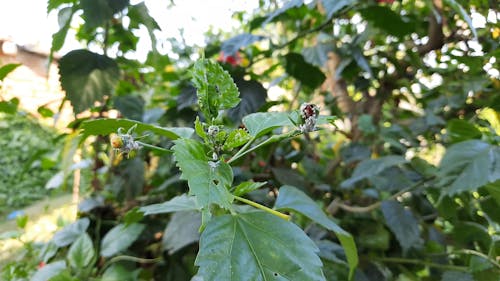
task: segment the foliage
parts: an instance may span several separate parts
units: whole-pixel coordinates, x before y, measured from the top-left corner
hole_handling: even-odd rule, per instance
[[[498,71],[493,70],[498,57],[498,11],[486,1],[330,1],[289,1],[281,6],[273,1],[260,1],[261,8],[252,15],[242,12],[235,15],[242,23],[241,34],[227,34],[227,39],[208,33],[209,42],[199,60],[198,49],[170,39],[174,55],[159,55],[154,31],[159,28],[143,3],[132,5],[123,0],[112,4],[99,0],[50,0],[48,10],[60,10],[61,30],[54,35],[53,50],[59,50],[72,17],[82,16],[84,20],[76,36],[91,47],[101,46],[101,52],[82,50],[70,52],[61,59],[61,83],[76,113],[90,111],[89,118],[76,119],[71,128],[83,134],[72,136],[89,164],[81,183],[90,197],[80,204],[80,219],[56,234],[50,243],[57,249],[35,276],[57,280],[87,279],[168,280],[494,280],[500,275],[499,255],[500,155],[499,150],[500,108]],[[138,50],[136,32],[143,24],[154,46],[145,62],[132,60],[124,54]],[[271,101],[268,90],[279,86],[286,94]],[[473,27],[472,14],[486,18],[484,27]],[[118,110],[120,119],[106,119],[110,111]]]

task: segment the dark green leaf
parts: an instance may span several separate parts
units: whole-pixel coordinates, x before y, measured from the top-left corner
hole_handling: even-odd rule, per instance
[[[74,113],[79,113],[93,106],[95,102],[102,101],[104,96],[113,94],[120,75],[119,69],[115,61],[105,56],[101,55],[85,50],[74,50],[62,57],[59,62],[59,67],[60,79],[62,88],[66,91],[67,97],[70,101],[74,109]]]
[[[103,26],[106,22],[112,19],[114,14],[122,10],[129,5],[129,0],[115,0],[111,1],[105,0],[81,0],[81,6],[83,9],[83,15],[85,19],[85,25],[89,28],[94,28],[99,26]]]
[[[201,216],[200,212],[188,211],[183,211],[181,212],[177,212],[173,214],[164,232],[162,244],[164,249],[171,255],[173,254],[182,248],[199,240],[199,230],[201,223]]]
[[[185,194],[173,198],[168,201],[159,204],[155,204],[146,206],[140,208],[140,211],[144,212],[144,215],[148,215],[155,214],[175,212],[181,211],[200,210],[200,208],[197,203],[195,197],[189,196]]]
[[[211,204],[216,204],[226,209],[231,209],[232,197],[228,190],[232,183],[233,179],[233,175],[231,167],[223,161],[212,162],[208,158],[202,144],[194,140],[188,139],[180,139],[175,141],[173,149],[177,162],[177,166],[181,169],[182,173],[181,179],[187,180],[189,187],[189,194],[196,196],[196,200],[200,205],[202,209],[208,209]]]
[[[128,9],[128,14],[127,14],[130,19],[130,28],[139,28],[139,24],[143,25],[147,28],[151,41],[154,51],[156,44],[156,38],[154,32],[156,30],[161,30],[161,29],[155,19],[151,15],[144,2],[138,3],[140,4],[130,6]],[[152,53],[157,53],[153,51]]]
[[[144,112],[144,106],[145,104],[144,99],[138,96],[127,95],[125,96],[120,96],[115,98],[114,101],[115,106],[122,114],[125,118],[134,120],[138,121],[142,121],[142,119]]]
[[[201,111],[209,122],[218,116],[219,110],[234,108],[240,101],[238,90],[230,74],[226,71],[218,64],[207,59],[201,59],[196,62],[191,70],[192,81],[197,90],[198,103]]]
[[[126,249],[137,239],[144,229],[146,225],[138,224],[133,224],[126,226],[123,224],[119,224],[111,229],[103,238],[101,242],[101,248],[100,252],[101,256],[105,257],[109,257],[114,255]]]
[[[311,89],[315,89],[321,85],[326,78],[322,71],[315,66],[306,62],[301,54],[295,53],[289,53],[285,55],[285,69],[288,74],[293,77],[299,81],[304,85]]]
[[[47,14],[48,14],[53,10],[59,7],[64,4],[69,4],[74,3],[77,1],[75,0],[48,0],[47,3]]]
[[[144,133],[149,131],[159,135],[164,136],[171,139],[176,139],[181,137],[186,138],[190,138],[194,132],[193,128],[181,127],[174,127],[169,128],[163,127],[147,124],[132,120],[124,119],[98,119],[94,120],[90,120],[83,122],[81,126],[82,132],[83,137],[85,138],[91,135],[108,135],[112,133],[116,133],[119,128],[122,128],[126,131],[133,126],[138,125],[134,131],[135,133],[140,134]]]
[[[367,60],[362,51],[359,47],[352,46],[351,49],[351,53],[354,59],[357,64],[363,71],[367,72],[370,76],[371,77],[373,77],[373,73],[368,61]]]
[[[238,147],[243,145],[248,142],[251,138],[251,137],[245,129],[236,129],[232,131],[231,131],[228,136],[225,142],[224,141],[223,149],[226,150],[230,150]]]
[[[18,67],[22,65],[20,64],[10,63],[12,64],[7,64],[0,67],[0,81],[4,81],[3,80],[7,75],[13,71]]]
[[[329,230],[334,232],[340,241],[344,249],[350,269],[351,277],[358,263],[358,258],[356,246],[353,237],[347,232],[340,227],[330,218],[322,210],[311,198],[301,191],[292,186],[282,186],[279,190],[279,194],[274,207],[279,210],[292,210],[300,213]]]
[[[251,136],[256,137],[263,135],[268,132],[276,128],[284,126],[290,126],[294,124],[290,121],[288,113],[282,112],[259,112],[248,115],[243,118],[243,123]]]
[[[317,255],[318,248],[303,231],[294,224],[270,214],[261,212],[252,212],[234,215],[225,215],[214,218],[202,234],[200,240],[200,249],[195,264],[200,267],[198,274],[206,280],[305,280],[311,281],[325,280],[321,269],[322,265],[321,261]]]
[[[83,233],[71,246],[68,252],[67,257],[70,266],[77,270],[84,268],[90,265],[91,261],[95,258],[95,252],[93,244],[91,239],[87,233]]]
[[[259,82],[252,80],[235,79],[235,82],[240,92],[240,96],[241,100],[239,104],[235,107],[228,110],[228,117],[235,123],[239,124],[244,116],[253,113],[257,111],[265,104],[267,96],[267,90]]]
[[[87,218],[83,218],[77,220],[71,224],[66,226],[61,230],[55,233],[53,238],[53,242],[59,247],[63,247],[68,245],[72,243],[86,231],[91,221]]]
[[[414,216],[410,211],[405,209],[401,204],[395,201],[383,201],[381,205],[381,209],[385,219],[386,220],[386,224],[396,237],[404,252],[405,252],[411,248],[418,248],[422,246],[422,240],[420,237],[420,232],[418,222]]]
[[[457,119],[453,119],[449,121],[448,120],[446,130],[451,142],[459,142],[472,139],[477,139],[481,138],[482,134],[475,126],[468,122],[464,120]]]
[[[402,38],[407,35],[414,31],[414,24],[410,22],[404,18],[400,15],[396,13],[389,8],[384,6],[374,5],[359,10],[362,17],[374,26],[386,32],[399,38]]]
[[[364,179],[369,178],[378,174],[384,170],[390,167],[402,164],[407,162],[404,157],[394,155],[390,155],[375,159],[368,159],[364,160],[358,164],[354,171],[352,177],[342,182],[341,185],[342,188],[346,188],[350,187],[357,182]]]
[[[266,184],[268,182],[259,182],[247,181],[241,183],[237,186],[236,186],[234,191],[233,194],[237,196],[241,196],[245,194],[254,190],[258,189]]]
[[[61,272],[66,268],[66,263],[63,261],[57,261],[46,265],[38,270],[31,278],[30,280],[33,281],[45,281],[50,280],[50,278],[55,276]]]
[[[248,33],[243,33],[238,35],[237,35],[227,40],[222,43],[221,47],[222,53],[223,51],[225,56],[231,56],[241,49],[258,41],[265,39],[267,37],[255,35]]]
[[[270,14],[267,18],[262,24],[263,25],[265,25],[270,22],[276,17],[280,15],[290,9],[302,6],[304,3],[304,1],[302,0],[290,0],[292,1],[287,1],[283,6]]]
[[[19,99],[18,98],[14,98],[8,101],[0,101],[0,112],[4,112],[8,114],[13,114],[17,112],[18,107],[19,103]]]
[[[133,271],[129,271],[125,266],[118,264],[115,263],[108,267],[104,273],[100,281],[136,281],[139,273],[137,270]]]
[[[441,281],[474,281],[474,279],[472,275],[470,273],[458,271],[447,271],[443,273]]]
[[[66,7],[59,10],[58,14],[59,30],[55,33],[52,36],[51,56],[55,52],[59,50],[63,47],[71,22],[73,15],[76,9],[72,7]]]

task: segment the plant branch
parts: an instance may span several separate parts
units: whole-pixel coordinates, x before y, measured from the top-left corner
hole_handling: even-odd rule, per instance
[[[254,207],[267,212],[271,214],[275,215],[285,220],[290,220],[290,216],[277,211],[269,208],[253,201],[234,195],[234,198],[239,201],[247,204]]]

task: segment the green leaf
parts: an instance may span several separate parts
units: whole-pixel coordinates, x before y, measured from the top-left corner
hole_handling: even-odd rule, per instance
[[[327,14],[327,17],[330,18],[339,11],[346,6],[354,4],[357,1],[351,0],[323,0],[321,1],[324,7]]]
[[[444,2],[457,12],[467,23],[473,34],[476,39],[477,39],[477,32],[473,25],[472,20],[468,13],[467,12],[457,1],[453,0],[444,0]]]
[[[198,231],[200,227],[201,223],[201,216],[200,212],[190,211],[183,211],[181,212],[177,212],[173,214],[165,230],[162,241],[163,249],[169,251],[167,252],[171,255],[186,246],[193,243],[198,241],[200,236]]]
[[[195,197],[189,196],[186,194],[182,194],[162,203],[145,206],[141,207],[140,211],[144,212],[144,215],[148,215],[166,213],[182,211],[199,210],[201,209],[199,207]]]
[[[19,105],[19,99],[17,98],[12,98],[11,100],[7,101],[1,101],[0,104],[0,112],[4,112],[8,114],[12,114],[16,113]]]
[[[38,270],[31,278],[30,280],[33,281],[46,281],[57,275],[61,272],[66,268],[66,263],[63,261],[57,261],[46,265]]]
[[[139,121],[143,121],[144,107],[145,103],[142,97],[130,95],[124,96],[119,96],[114,99],[114,105],[121,113],[126,119],[130,119]]]
[[[279,210],[292,210],[300,213],[329,230],[334,232],[340,241],[344,249],[350,269],[351,278],[358,263],[358,258],[356,246],[353,237],[347,232],[340,227],[328,217],[318,205],[307,195],[298,189],[292,186],[285,185],[280,188],[278,197],[275,204],[275,208]]]
[[[240,93],[241,101],[236,107],[229,109],[227,115],[234,123],[239,124],[243,118],[247,115],[258,111],[266,102],[267,95],[267,91],[262,84],[257,81],[253,80],[235,79],[235,83]]]
[[[177,166],[181,169],[182,173],[181,179],[187,180],[189,187],[189,194],[195,196],[202,209],[208,209],[211,204],[216,204],[225,209],[231,209],[232,197],[228,190],[232,183],[233,179],[233,173],[231,167],[223,161],[212,162],[208,158],[202,144],[197,141],[189,139],[180,139],[174,141],[175,145],[172,149],[176,158]]]
[[[328,59],[328,54],[334,51],[334,41],[331,36],[324,33],[320,33],[315,40],[319,42],[311,47],[303,48],[302,50],[302,54],[306,62],[307,62],[318,67],[324,67],[329,58]]]
[[[266,38],[265,36],[261,36],[255,35],[248,33],[243,33],[235,36],[223,42],[221,46],[221,49],[224,54],[224,55],[229,56],[233,55],[241,49],[258,41],[262,40]]]
[[[474,281],[474,280],[473,276],[469,273],[460,271],[445,271],[442,276],[441,281]]]
[[[322,84],[326,77],[320,69],[313,65],[305,61],[303,55],[296,53],[289,53],[285,55],[285,69],[288,74],[298,80],[304,85],[311,89],[315,89]]]
[[[48,0],[47,3],[47,14],[48,14],[53,10],[64,4],[69,4],[74,3],[77,1],[75,0]]]
[[[368,159],[364,160],[358,164],[354,171],[352,177],[342,182],[341,185],[342,188],[346,188],[350,187],[357,182],[364,179],[369,178],[376,175],[380,173],[384,170],[390,167],[402,164],[407,162],[404,157],[394,155],[390,155],[375,159]]]
[[[239,129],[231,131],[224,143],[223,148],[225,150],[231,150],[238,147],[243,145],[249,141],[252,138],[245,129]]]
[[[374,75],[369,63],[363,53],[361,48],[357,46],[351,46],[350,50],[353,57],[358,66],[364,71],[368,73],[372,78]],[[372,115],[367,115],[370,116]]]
[[[120,71],[115,61],[111,58],[84,50],[74,50],[63,56],[59,62],[59,69],[61,85],[72,105],[75,113],[79,113],[93,106],[95,102],[102,101],[104,96],[113,94],[116,86],[120,78]]]
[[[414,216],[410,211],[405,209],[401,204],[395,201],[383,201],[381,205],[381,209],[385,219],[386,220],[386,224],[396,237],[404,252],[405,252],[411,248],[418,248],[422,246],[422,240],[420,237],[420,232],[418,222]]]
[[[136,281],[139,273],[137,270],[130,272],[125,266],[118,264],[115,263],[108,267],[104,273],[100,281]]]
[[[251,136],[255,137],[259,137],[276,128],[284,126],[291,126],[294,124],[290,121],[288,113],[282,112],[258,112],[245,116],[242,121]]]
[[[87,233],[83,233],[71,246],[68,252],[67,257],[69,264],[76,270],[84,268],[90,265],[95,256],[95,252],[92,241]]]
[[[142,220],[144,216],[144,214],[139,207],[135,207],[128,211],[127,211],[123,217],[123,221],[126,226],[130,225],[131,224],[136,223]]]
[[[407,20],[400,15],[396,13],[389,8],[384,6],[373,5],[366,8],[360,9],[359,11],[362,17],[374,26],[384,31],[401,39],[405,36],[409,34],[414,31],[415,27],[413,23]]]
[[[12,64],[7,64],[0,67],[0,81],[4,81],[3,80],[7,75],[13,71],[18,67],[22,65],[20,64],[10,63]]]
[[[153,49],[155,51],[156,43],[156,37],[154,33],[155,30],[161,30],[161,29],[155,19],[151,15],[145,4],[145,2],[141,2],[141,3],[128,7],[128,13],[127,15],[130,19],[130,28],[139,28],[139,24],[144,25],[148,31]],[[152,53],[156,51],[150,52]]]
[[[321,261],[317,255],[318,249],[312,240],[299,228],[294,224],[270,214],[262,212],[251,212],[234,215],[225,215],[214,218],[202,234],[200,240],[200,249],[195,263],[199,268],[198,274],[206,280],[225,280],[229,281],[242,280],[306,280],[310,281],[317,280],[326,280],[321,269],[322,265]]]
[[[500,148],[489,144],[479,140],[470,140],[464,142],[456,143],[448,148],[440,164],[438,174],[439,181],[438,185],[445,187],[448,195],[456,194],[465,191],[474,191],[487,184],[500,180]]]
[[[83,138],[85,138],[91,135],[108,135],[112,133],[116,133],[119,128],[123,128],[126,131],[133,126],[136,125],[135,133],[140,134],[150,131],[158,135],[164,136],[171,139],[177,139],[181,137],[186,138],[190,138],[194,132],[193,128],[181,127],[172,127],[168,128],[147,124],[133,120],[123,119],[97,119],[95,120],[90,120],[83,122],[81,126]]]
[[[109,257],[114,255],[126,249],[137,239],[144,229],[146,225],[134,223],[128,226],[123,225],[125,224],[120,224],[112,228],[104,237],[101,242],[101,249],[100,254],[104,257]]]
[[[198,103],[201,111],[209,122],[218,116],[219,110],[234,108],[240,101],[238,90],[230,74],[226,71],[218,64],[207,59],[199,59],[194,65],[190,72],[192,76],[192,81],[197,90]]]
[[[115,0],[111,1],[105,0],[81,0],[81,6],[83,10],[83,16],[85,20],[85,26],[89,28],[94,28],[99,26],[103,26],[106,22],[112,19],[114,14],[124,9],[129,5],[129,0]]]
[[[254,190],[258,189],[268,183],[266,182],[261,182],[245,181],[236,186],[234,191],[233,194],[237,196],[241,196],[245,194]]]
[[[24,229],[28,221],[28,216],[26,215],[22,215],[17,217],[16,218],[16,224],[18,228],[23,229]]]
[[[89,218],[83,218],[77,220],[69,225],[66,226],[61,230],[55,233],[53,240],[54,244],[59,247],[63,247],[68,245],[72,243],[85,232],[89,226],[90,222]]]
[[[52,35],[52,44],[50,52],[50,57],[52,58],[53,53],[61,49],[63,46],[74,14],[77,9],[72,7],[66,7],[59,10],[58,15],[59,28],[60,28],[57,32]]]
[[[290,9],[302,6],[304,3],[304,1],[302,0],[290,0],[292,1],[287,1],[282,7],[273,12],[269,15],[268,15],[266,19],[262,24],[263,25],[265,25],[270,22],[276,17],[280,15]]]
[[[453,143],[473,139],[477,139],[481,138],[482,134],[475,126],[468,122],[464,120],[454,119],[447,122],[447,126],[446,128],[448,136]]]

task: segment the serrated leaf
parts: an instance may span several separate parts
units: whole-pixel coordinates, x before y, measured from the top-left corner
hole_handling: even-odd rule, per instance
[[[347,232],[340,227],[328,217],[318,205],[307,195],[295,187],[285,185],[280,188],[279,191],[278,197],[275,204],[275,208],[279,210],[292,210],[300,213],[329,230],[334,232],[340,241],[344,249],[350,269],[350,274],[351,278],[358,263],[358,258],[356,246],[353,237]]]
[[[61,272],[66,268],[66,263],[63,261],[57,261],[45,265],[45,266],[39,269],[35,273],[31,278],[30,280],[33,281],[46,281],[55,276]]]
[[[56,232],[52,240],[53,240],[54,244],[59,247],[63,247],[68,245],[72,243],[86,231],[91,221],[87,218],[83,218],[77,220],[69,225],[65,226],[61,231]]]
[[[296,53],[289,53],[284,56],[285,60],[285,69],[288,74],[298,80],[304,85],[311,89],[315,89],[321,85],[326,78],[321,70],[315,66],[305,61],[303,55]]]
[[[225,142],[224,141],[223,149],[226,150],[230,150],[243,145],[249,141],[252,138],[245,129],[237,129],[230,132]]]
[[[70,266],[71,266],[75,269],[81,269],[87,267],[95,257],[95,252],[92,241],[87,233],[83,233],[71,246],[68,252],[67,257]]]
[[[145,225],[136,223],[126,226],[124,224],[120,224],[112,228],[103,238],[101,242],[101,246],[100,255],[104,257],[109,257],[114,255],[126,249],[137,239],[144,229]]]
[[[7,64],[0,67],[0,81],[4,81],[3,80],[7,75],[13,71],[18,67],[22,65],[21,64],[11,63],[12,64]]]
[[[284,126],[290,126],[294,124],[290,121],[288,113],[282,112],[258,112],[245,116],[242,121],[251,136],[258,137],[276,128]]]
[[[116,86],[120,78],[120,72],[118,66],[114,60],[108,57],[85,50],[75,50],[68,53],[61,58],[59,62],[59,70],[61,85],[72,105],[75,113],[79,113],[93,106],[95,102],[103,100],[104,96],[113,94]]]
[[[381,205],[381,209],[385,219],[386,220],[386,224],[396,237],[404,252],[405,252],[411,248],[418,248],[422,246],[422,240],[420,237],[420,232],[418,222],[414,216],[410,211],[405,209],[401,204],[395,201],[383,201]]]
[[[125,119],[97,119],[95,120],[90,120],[83,122],[81,126],[83,138],[85,138],[91,135],[108,135],[112,133],[116,133],[119,128],[123,128],[126,131],[133,126],[137,125],[134,133],[141,134],[149,131],[154,133],[174,140],[180,138],[190,138],[194,132],[193,128],[183,127],[162,127],[144,123],[137,121]]]
[[[266,182],[259,182],[248,181],[240,183],[237,187],[236,185],[234,192],[234,195],[239,196],[241,196],[245,194],[254,190],[258,189],[268,183]]]
[[[475,280],[471,274],[467,272],[459,271],[445,271],[442,276],[441,281],[473,281]]]
[[[187,139],[181,139],[174,141],[175,145],[172,149],[176,158],[177,165],[182,171],[181,179],[187,180],[189,187],[189,194],[196,196],[196,199],[201,208],[207,210],[211,204],[216,204],[225,209],[230,209],[233,198],[227,189],[231,186],[233,179],[233,173],[231,167],[223,161],[212,162],[206,155],[203,145],[195,140]]]
[[[389,8],[384,6],[373,5],[359,10],[362,17],[374,26],[386,32],[399,38],[402,38],[407,35],[414,31],[415,27],[413,23],[409,22],[400,15],[396,13]]]
[[[254,35],[249,33],[243,33],[235,36],[227,40],[222,43],[221,48],[222,52],[224,52],[224,55],[228,56],[232,56],[233,55],[239,50],[258,41],[262,40],[266,38],[265,36]]]
[[[474,191],[487,184],[500,180],[500,148],[489,144],[479,140],[470,140],[464,142],[456,143],[448,148],[439,166],[438,176],[439,180],[438,185],[446,187],[446,194],[451,195],[465,191]]]
[[[390,167],[406,163],[408,161],[403,157],[394,155],[390,155],[375,159],[368,159],[364,160],[358,164],[354,171],[352,177],[342,182],[341,185],[342,188],[346,188],[350,187],[354,184],[359,181],[376,175],[380,173],[384,170]]]
[[[452,8],[466,21],[474,36],[474,38],[477,38],[477,32],[474,26],[471,18],[467,12],[457,1],[453,0],[444,0],[444,2],[450,6]]]
[[[162,203],[145,206],[141,207],[139,211],[144,212],[144,215],[148,215],[166,213],[182,211],[199,210],[201,209],[199,207],[195,197],[186,195],[187,194],[183,194],[173,198],[168,201]]]
[[[201,111],[209,122],[218,116],[219,110],[234,108],[240,101],[238,89],[229,73],[222,68],[219,64],[207,59],[201,59],[196,62],[190,72],[192,76],[192,81],[197,90],[198,103]]]
[[[163,237],[162,244],[164,249],[167,250],[170,255],[173,254],[184,247],[188,245],[198,241],[200,236],[198,231],[200,227],[201,223],[201,216],[200,212],[188,211],[184,211],[180,212],[177,212],[173,214],[165,230]]]
[[[195,263],[199,268],[198,274],[206,280],[225,280],[229,281],[244,280],[260,281],[267,280],[326,280],[321,269],[322,265],[321,261],[317,255],[318,249],[312,240],[299,228],[294,224],[270,214],[262,212],[252,212],[234,215],[225,215],[214,218],[202,234],[200,240],[200,249]]]

